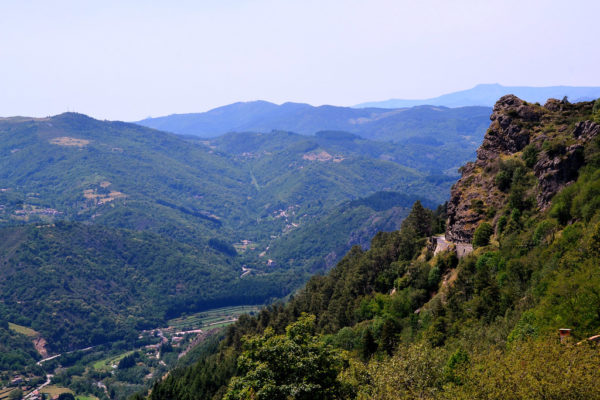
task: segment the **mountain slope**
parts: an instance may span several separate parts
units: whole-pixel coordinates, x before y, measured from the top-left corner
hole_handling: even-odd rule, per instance
[[[363,103],[356,106],[358,108],[387,108],[391,109],[405,107],[411,107],[425,105],[433,105],[449,107],[484,106],[492,106],[498,98],[508,94],[512,94],[517,96],[526,101],[533,102],[545,103],[547,99],[552,98],[561,99],[566,96],[573,101],[589,101],[600,97],[600,87],[579,87],[567,86],[533,87],[505,86],[497,84],[481,84],[470,89],[447,94],[434,98],[419,100],[414,100],[392,99],[384,101]]]
[[[280,226],[266,220],[256,227],[257,217],[279,204],[285,208],[318,202],[325,203],[327,207],[389,187],[412,193],[418,187],[413,184],[423,180],[426,174],[383,160],[375,160],[367,153],[342,151],[344,161],[335,163],[311,160],[310,154],[316,144],[297,139],[274,154],[250,158],[215,150],[203,145],[194,145],[178,136],[123,123],[99,121],[77,114],[65,114],[45,119],[0,119],[0,177],[1,199],[0,222],[6,224],[41,221],[48,222],[63,218],[94,222],[123,228],[149,230],[185,241],[206,240],[214,236],[231,237],[235,240],[248,239],[249,230],[269,235]],[[385,170],[387,176],[380,183],[366,178]],[[319,214],[323,206],[313,206],[311,215]],[[325,191],[317,191],[317,187],[330,187]],[[404,181],[409,185],[390,184]]]
[[[435,175],[447,175],[451,177],[457,175],[458,168],[464,161],[474,157],[476,148],[483,138],[481,134],[456,138],[435,136],[416,136],[396,142],[386,142],[369,140],[348,132],[338,131],[319,131],[313,136],[306,136],[288,132],[274,131],[268,134],[247,132],[226,134],[213,139],[199,141],[217,150],[240,157],[256,157],[267,153],[280,152],[293,145],[300,143],[311,143],[332,153],[344,156],[364,157],[389,161]]]
[[[176,136],[125,123],[98,121],[79,114],[64,114],[46,119],[0,120],[0,184],[5,201],[2,218],[4,222],[48,220],[53,216],[100,222],[133,229],[149,229],[175,236],[204,238],[219,229],[225,212],[223,205],[245,194],[247,178],[228,158],[210,153],[208,149],[191,146]],[[127,213],[120,212],[125,208],[132,211]],[[226,213],[237,213],[235,208]],[[191,220],[194,224],[184,223]]]
[[[231,132],[269,132],[273,130],[289,131],[301,134],[311,135],[319,131],[345,131],[357,134],[367,139],[394,141],[398,141],[412,137],[435,137],[441,140],[455,140],[460,136],[474,136],[485,127],[491,110],[487,107],[471,107],[455,109],[431,106],[395,110],[372,108],[358,109],[346,107],[324,106],[314,107],[308,104],[288,103],[277,105],[262,101],[237,103],[208,111],[204,113],[173,115],[142,120],[138,124],[175,133],[204,137],[212,137]]]
[[[0,288],[2,295],[2,320],[16,321],[37,331],[45,338],[51,351],[82,348],[111,341],[135,338],[137,330],[155,327],[165,323],[166,319],[187,309],[199,309],[231,304],[259,302],[266,298],[285,294],[278,289],[274,292],[259,294],[264,288],[253,287],[253,279],[238,281],[238,269],[231,256],[216,251],[208,246],[192,247],[154,234],[111,229],[101,226],[59,222],[54,226],[26,226],[1,229],[1,234],[4,239],[0,247]],[[255,298],[244,298],[251,293],[255,294]]]
[[[298,135],[287,135],[294,140],[279,140],[287,134],[264,134],[254,155],[252,146],[233,143],[238,139],[222,139],[230,145],[204,143],[132,124],[96,120],[79,114],[69,113],[41,119],[11,118],[0,120],[0,226],[3,242],[0,248],[0,319],[37,329],[49,342],[48,348],[55,352],[133,336],[137,329],[163,324],[168,317],[225,305],[263,302],[286,295],[306,281],[311,274],[331,267],[352,240],[367,231],[395,228],[405,216],[405,209],[416,197],[435,203],[449,190],[449,178],[429,179],[428,173],[377,157],[378,152],[361,152],[360,147],[379,148],[364,140],[343,145],[335,138],[320,144]],[[402,192],[379,209],[364,205],[351,206],[348,214],[338,215],[339,206],[384,190]],[[318,246],[306,246],[300,255],[288,244],[297,238],[317,234],[322,220],[334,234],[322,239]],[[186,278],[183,283],[168,275],[171,270]],[[330,252],[328,243],[339,252],[323,261]],[[276,149],[268,143],[282,142]],[[113,282],[104,286],[98,280]]]
[[[367,252],[354,247],[327,276],[314,276],[287,304],[271,307],[255,317],[246,317],[230,328],[219,348],[205,349],[196,365],[178,369],[153,387],[150,399],[248,398],[272,398],[274,393],[283,398],[407,398],[411,399],[600,398],[599,369],[589,367],[600,362],[595,341],[600,330],[599,262],[600,218],[600,101],[574,104],[555,101],[532,108],[513,96],[501,99],[475,168],[466,168],[456,188],[476,188],[482,176],[502,187],[505,195],[492,212],[484,206],[494,193],[482,188],[477,197],[470,197],[471,191],[454,190],[455,197],[470,201],[484,215],[473,236],[474,252],[459,259],[452,242],[445,251],[426,238],[440,231],[443,213],[433,213],[416,203],[399,231],[375,235]],[[529,139],[536,151],[524,151],[500,139],[497,122],[506,134],[514,133]],[[566,177],[541,204],[536,202],[537,194],[546,192],[545,178]],[[577,163],[570,163],[569,146],[579,147]],[[558,328],[572,328],[569,338],[557,339]],[[515,165],[507,180],[505,168],[495,168],[499,162]],[[461,229],[450,216],[446,234]],[[311,371],[332,371],[324,377]],[[543,132],[552,139],[537,140]]]

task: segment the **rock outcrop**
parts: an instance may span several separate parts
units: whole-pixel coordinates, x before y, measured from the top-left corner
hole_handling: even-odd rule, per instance
[[[490,118],[492,122],[477,153],[478,157],[476,163],[482,165],[497,158],[502,154],[507,154],[515,153],[522,150],[525,146],[529,144],[531,138],[530,131],[521,123],[524,121],[530,123],[539,123],[542,113],[538,107],[532,105],[526,104],[514,95],[508,95],[501,98],[494,107],[493,112]]]
[[[576,180],[579,168],[583,166],[585,162],[584,153],[584,146],[600,133],[600,125],[588,120],[576,123],[575,128],[572,134],[576,142],[566,147],[558,149],[558,153],[552,155],[547,152],[540,153],[540,157],[534,168],[534,172],[539,181],[539,192],[537,196],[537,202],[539,207],[543,209],[547,207],[553,195],[570,183]]]
[[[543,106],[528,103],[511,94],[501,98],[494,107],[490,126],[478,151],[476,161],[466,164],[461,170],[462,176],[452,189],[447,211],[448,215],[446,240],[458,243],[466,243],[471,242],[475,230],[482,221],[487,220],[494,225],[498,216],[496,212],[506,207],[508,199],[507,192],[500,189],[496,177],[503,164],[509,162],[520,166],[528,174],[537,178],[537,182],[526,195],[534,199],[535,206],[542,210],[548,207],[551,198],[561,189],[576,179],[579,170],[585,163],[584,146],[600,134],[600,125],[590,120],[594,102],[573,103],[551,99]],[[525,167],[523,150],[529,146],[537,159],[533,166]]]

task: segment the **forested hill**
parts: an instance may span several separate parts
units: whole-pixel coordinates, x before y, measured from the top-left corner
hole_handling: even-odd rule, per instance
[[[129,345],[140,329],[165,324],[167,319],[185,312],[196,312],[219,306],[262,303],[285,296],[305,283],[312,274],[330,269],[353,244],[367,245],[373,232],[396,229],[416,199],[432,205],[443,199],[455,177],[423,168],[423,161],[414,161],[418,150],[412,147],[413,165],[402,164],[407,150],[398,145],[388,157],[384,145],[341,133],[324,133],[317,138],[279,132],[222,138],[207,143],[123,122],[99,121],[81,114],[67,113],[47,118],[0,118],[0,334],[10,346],[0,360],[18,369],[33,362],[31,342],[18,337],[4,327],[11,322],[35,330],[46,342],[50,354],[123,339]],[[454,167],[472,155],[468,152],[439,164],[439,169]]]
[[[399,231],[375,235],[367,252],[355,246],[328,275],[315,277],[286,304],[271,307],[255,317],[242,318],[228,330],[220,345],[209,344],[197,350],[199,361],[191,367],[176,369],[153,387],[150,399],[289,399],[399,399],[484,399],[526,398],[530,399],[599,398],[600,354],[594,341],[587,339],[600,333],[600,273],[597,268],[600,258],[600,101],[573,104],[553,99],[543,106],[530,104],[512,96],[499,100],[477,162],[464,168],[462,180],[454,187],[446,232],[447,239],[471,240],[475,251],[459,259],[452,242],[446,250],[435,252],[435,243],[427,238],[444,231],[445,210],[430,211],[417,202]],[[562,341],[558,340],[558,328],[571,328],[571,335]]]
[[[203,113],[179,114],[147,119],[137,122],[141,125],[174,133],[198,136],[208,138],[231,132],[269,132],[273,130],[281,130],[310,135],[322,130],[344,131],[354,133],[371,140],[400,141],[415,137],[427,137],[440,140],[457,140],[463,137],[478,137],[484,130],[491,112],[490,107],[475,107],[453,108],[426,106],[390,110],[374,108],[360,109],[325,105],[317,107],[299,103],[286,103],[279,105],[263,101],[236,103],[214,109]]]
[[[2,269],[0,319],[30,327],[41,333],[48,344],[46,350],[55,351],[79,349],[112,341],[133,341],[140,330],[160,326],[167,319],[188,309],[200,309],[231,304],[262,302],[265,298],[286,294],[274,285],[269,288],[266,282],[257,283],[255,279],[238,280],[239,270],[233,256],[216,250],[207,245],[192,246],[152,233],[113,229],[103,226],[58,221],[55,225],[31,225],[0,229],[3,240],[0,244],[0,265]]]

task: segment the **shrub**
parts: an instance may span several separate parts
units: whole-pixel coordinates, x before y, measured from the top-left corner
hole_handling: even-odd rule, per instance
[[[501,191],[507,191],[511,186],[513,182],[513,178],[516,171],[518,176],[517,181],[524,175],[524,170],[523,172],[524,164],[520,160],[516,159],[509,159],[505,161],[500,160],[498,163],[498,167],[499,171],[495,178],[495,183]]]
[[[525,164],[528,168],[533,168],[533,167],[537,161],[538,155],[538,149],[532,144],[529,145],[524,148],[523,152],[522,157]]]
[[[574,191],[575,186],[568,186],[553,199],[552,207],[550,211],[550,215],[558,220],[561,225],[566,225],[572,217],[571,212],[571,206],[573,197],[575,190]]]
[[[554,338],[543,341],[530,340],[516,343],[508,351],[492,348],[475,356],[470,362],[469,369],[459,375],[462,384],[449,387],[445,394],[445,398],[452,399],[594,399],[600,398],[600,387],[597,383],[600,376],[600,369],[591,367],[600,363],[600,352],[586,344],[579,346],[567,346],[559,344]]]
[[[496,227],[496,234],[499,235],[504,231],[504,227],[505,228],[508,221],[507,217],[504,215],[498,219]]]
[[[537,245],[544,241],[547,236],[556,228],[556,222],[553,220],[544,220],[539,223],[536,227],[533,234],[533,241],[535,245]]]
[[[488,245],[490,241],[490,238],[494,231],[491,225],[486,222],[482,222],[475,231],[473,239],[473,247],[480,247]]]
[[[471,203],[471,209],[477,213],[479,214],[483,214],[484,212],[484,203],[482,200],[478,199],[474,199]]]
[[[502,191],[506,191],[509,188],[512,181],[512,177],[510,173],[507,171],[502,170],[496,175],[495,179],[495,183],[498,188]]]
[[[438,287],[441,277],[441,273],[440,269],[436,266],[434,266],[429,272],[428,276],[428,280],[427,284],[430,290],[436,290]]]
[[[564,154],[566,147],[564,143],[560,141],[545,141],[542,146],[542,148],[550,157],[554,157],[561,154]]]

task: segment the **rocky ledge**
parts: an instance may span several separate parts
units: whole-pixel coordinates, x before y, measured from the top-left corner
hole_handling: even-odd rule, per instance
[[[476,161],[466,164],[461,170],[462,176],[452,189],[447,211],[448,216],[446,240],[458,243],[471,243],[475,229],[482,221],[487,220],[494,226],[498,216],[496,212],[506,207],[508,194],[498,186],[496,177],[503,163],[515,160],[523,165],[523,150],[529,146],[536,155],[535,164],[528,166],[527,172],[537,178],[537,182],[528,194],[534,199],[537,207],[542,210],[548,207],[550,200],[555,193],[576,179],[579,168],[585,164],[584,146],[600,133],[600,125],[590,119],[594,102],[587,102],[572,104],[565,100],[549,99],[544,106],[528,103],[513,95],[508,95],[501,98],[494,107],[490,126],[478,151]]]

